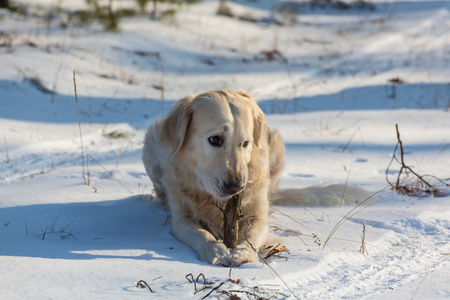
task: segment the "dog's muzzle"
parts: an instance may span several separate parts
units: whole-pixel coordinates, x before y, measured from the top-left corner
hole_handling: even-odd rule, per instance
[[[229,195],[231,196],[243,190],[245,186],[245,183],[241,181],[237,182],[231,182],[225,183],[223,187],[225,192]]]

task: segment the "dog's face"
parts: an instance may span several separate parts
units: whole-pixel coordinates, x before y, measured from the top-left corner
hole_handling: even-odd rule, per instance
[[[220,91],[200,95],[195,98],[188,98],[180,101],[166,120],[163,129],[163,139],[173,146],[174,155],[179,155],[185,164],[195,172],[196,178],[195,184],[219,201],[225,201],[231,196],[244,189],[248,178],[248,166],[253,148],[258,146],[263,120],[263,114],[252,98],[247,94],[228,91]]]

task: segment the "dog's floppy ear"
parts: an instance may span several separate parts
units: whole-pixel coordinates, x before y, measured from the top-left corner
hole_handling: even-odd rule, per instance
[[[254,127],[253,132],[253,136],[254,144],[258,147],[260,146],[260,142],[263,132],[263,130],[265,122],[264,114],[260,108],[255,100],[251,97],[250,93],[249,93],[245,91],[240,91],[239,93],[240,95],[249,99],[251,103],[251,107],[253,116],[253,123]]]
[[[192,96],[187,96],[189,97],[184,98],[177,102],[175,106],[163,122],[162,130],[161,135],[161,139],[167,144],[173,148],[172,156],[176,154],[182,148],[187,137],[191,122],[193,113],[192,106],[192,100],[196,97]]]

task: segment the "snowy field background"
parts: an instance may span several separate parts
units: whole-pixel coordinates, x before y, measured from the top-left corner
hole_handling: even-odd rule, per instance
[[[11,3],[20,7],[20,14],[0,8],[0,299],[200,299],[206,296],[215,299],[270,297],[277,299],[448,299],[450,295],[450,198],[447,187],[440,185],[446,197],[420,197],[399,195],[387,187],[386,170],[397,142],[394,124],[398,123],[405,150],[405,162],[418,173],[435,175],[449,184],[450,170],[450,1],[410,1],[368,0],[369,6],[343,9],[328,5],[320,7],[304,1],[241,0],[227,3],[235,17],[217,16],[218,1],[203,1],[177,7],[176,14],[157,20],[150,19],[151,4],[146,13],[121,18],[118,33],[105,32],[97,20],[89,24],[69,23],[69,15],[88,8],[85,0],[18,0]],[[250,90],[266,114],[269,125],[279,129],[287,145],[286,165],[280,183],[281,187],[304,187],[347,182],[377,195],[353,211],[346,223],[339,223],[354,207],[331,208],[277,207],[270,219],[271,234],[281,237],[290,253],[230,270],[198,261],[194,252],[170,235],[171,226],[158,200],[151,197],[152,186],[141,161],[142,141],[147,127],[157,118],[167,113],[175,101],[187,95],[221,88]],[[185,279],[203,274],[209,286],[194,295],[194,284]],[[136,1],[113,0],[113,9],[137,9]],[[393,182],[401,166],[393,162],[388,175]],[[148,283],[154,293],[135,286],[141,279]],[[90,184],[84,184],[80,129],[82,133],[85,178]],[[76,74],[77,104],[75,100],[73,70]],[[325,242],[337,224],[338,228],[324,247]],[[361,253],[363,226],[365,251]],[[204,284],[202,276],[197,288]]]

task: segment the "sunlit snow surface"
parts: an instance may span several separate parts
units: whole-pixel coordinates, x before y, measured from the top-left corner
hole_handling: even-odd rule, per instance
[[[387,188],[386,171],[397,142],[395,127],[398,123],[405,150],[405,162],[420,174],[429,174],[444,180],[450,177],[450,6],[449,1],[370,1],[374,9],[313,8],[301,1],[297,15],[279,13],[282,1],[239,1],[227,3],[237,16],[246,14],[261,21],[256,23],[216,15],[218,1],[205,1],[181,7],[172,20],[154,21],[147,15],[121,18],[119,33],[105,33],[99,24],[61,28],[60,24],[70,12],[86,8],[85,1],[38,0],[28,7],[30,1],[20,0],[13,3],[27,5],[26,16],[0,9],[0,299],[126,299],[130,298],[197,299],[204,297],[228,299],[232,293],[244,299],[254,296],[298,299],[446,299],[450,297],[450,245],[450,197],[412,197],[399,195]],[[232,269],[229,282],[229,269],[200,262],[194,252],[171,236],[171,225],[158,199],[151,198],[152,185],[141,162],[142,141],[148,124],[167,113],[175,101],[187,95],[221,88],[250,90],[265,113],[268,125],[279,129],[286,143],[286,165],[280,181],[280,187],[303,187],[347,182],[378,195],[357,207],[328,208],[276,207],[269,219],[271,235],[281,237],[289,252],[265,261]],[[195,279],[201,273],[207,278],[208,287],[194,295],[194,285],[185,278],[190,272]],[[388,172],[389,180],[395,181],[400,166],[394,161]],[[115,7],[136,8],[135,1],[115,0]],[[89,185],[84,184],[81,154],[80,129],[82,133],[85,178]],[[144,279],[154,292],[135,286]],[[276,24],[293,16],[296,24]],[[74,94],[74,69],[77,90],[78,106]],[[201,276],[197,288],[204,286]],[[57,15],[58,4],[64,13]],[[56,14],[47,22],[50,11]]]

